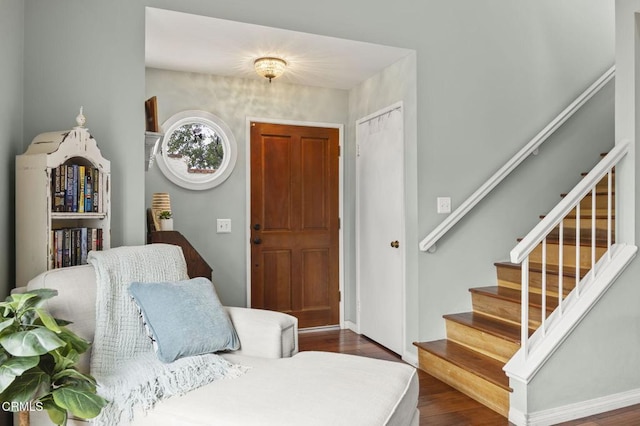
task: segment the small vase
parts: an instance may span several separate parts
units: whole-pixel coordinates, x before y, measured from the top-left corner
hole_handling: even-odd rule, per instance
[[[172,231],[173,229],[173,220],[172,218],[170,219],[160,219],[160,230],[163,231]]]

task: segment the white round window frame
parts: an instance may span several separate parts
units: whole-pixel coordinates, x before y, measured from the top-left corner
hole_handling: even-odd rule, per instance
[[[211,113],[200,110],[188,110],[175,114],[164,122],[162,126],[165,131],[161,144],[161,149],[156,155],[156,160],[159,167],[165,177],[175,184],[181,187],[192,190],[205,190],[213,188],[223,183],[232,173],[236,163],[237,157],[237,145],[230,128],[218,117]],[[201,123],[206,125],[212,129],[220,136],[223,146],[224,156],[220,167],[207,179],[190,180],[181,175],[177,174],[168,162],[167,155],[167,145],[172,134],[177,128],[190,123]]]

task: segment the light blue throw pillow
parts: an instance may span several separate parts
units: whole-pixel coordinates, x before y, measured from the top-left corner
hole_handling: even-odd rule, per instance
[[[189,280],[177,282],[149,283],[134,282],[129,285],[129,292],[139,308],[148,331],[153,341],[157,356],[162,362],[169,363],[179,358],[228,350],[237,350],[240,346],[240,341],[225,308],[221,304],[212,284],[208,279],[200,277]]]

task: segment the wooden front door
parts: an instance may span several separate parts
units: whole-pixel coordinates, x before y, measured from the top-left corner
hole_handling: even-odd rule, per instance
[[[260,123],[251,123],[251,307],[288,313],[297,317],[301,328],[339,324],[339,159],[339,129]]]

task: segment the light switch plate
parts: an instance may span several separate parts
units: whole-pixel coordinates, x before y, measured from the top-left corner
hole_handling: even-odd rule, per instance
[[[440,214],[446,214],[451,213],[451,198],[449,197],[437,197],[437,213]]]
[[[231,219],[217,219],[217,233],[231,233]]]

